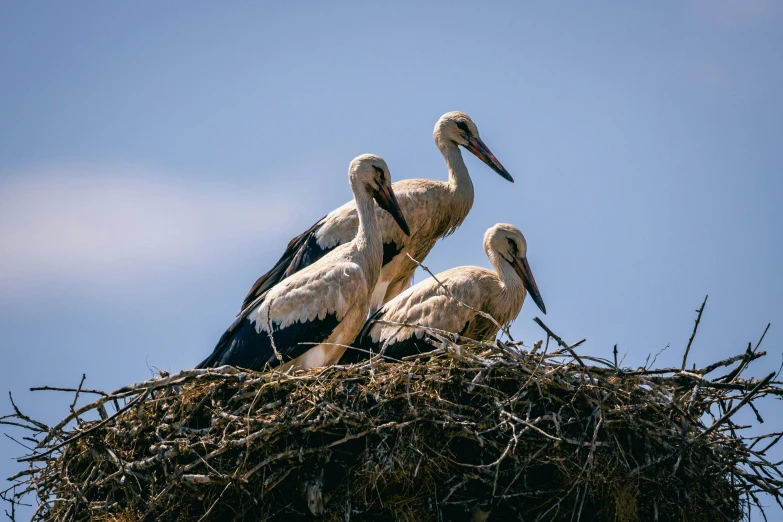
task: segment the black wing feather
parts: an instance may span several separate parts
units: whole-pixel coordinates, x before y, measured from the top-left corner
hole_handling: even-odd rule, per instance
[[[383,260],[382,265],[385,266],[390,262],[402,251],[402,247],[393,242],[383,243]]]
[[[384,353],[384,358],[400,360],[406,356],[429,352],[436,348],[426,338],[420,339],[413,336],[405,340],[389,344]],[[338,364],[350,364],[369,359],[371,354],[378,355],[383,347],[384,342],[374,342],[368,338],[363,343],[358,343],[356,347],[350,347],[345,351]]]
[[[323,217],[309,229],[290,241],[284,253],[272,269],[257,279],[244,299],[240,312],[249,307],[252,302],[281,281],[317,261],[340,244],[335,245],[329,248],[322,248],[318,243],[316,235],[323,225],[327,216]],[[383,266],[390,262],[402,251],[402,247],[393,242],[383,244]]]
[[[249,307],[256,299],[284,279],[315,262],[334,248],[323,249],[317,244],[316,234],[323,225],[326,215],[309,229],[290,241],[284,253],[271,270],[257,279],[242,303],[242,311]]]
[[[350,364],[369,359],[371,354],[379,354],[386,340],[373,341],[370,335],[370,330],[377,320],[382,320],[386,309],[382,308],[367,320],[355,343],[356,347],[349,347],[340,359],[339,364]],[[384,357],[398,360],[410,355],[429,352],[436,348],[428,341],[427,337],[420,339],[412,335],[407,339],[388,344],[384,352]],[[467,328],[470,323],[466,323],[463,333]]]
[[[280,363],[275,354],[269,333],[265,331],[257,332],[254,323],[247,319],[246,311],[231,325],[218,342],[212,354],[195,368],[219,367],[225,364],[259,371],[268,366],[275,367]],[[320,319],[316,318],[312,321],[296,322],[284,328],[279,328],[278,324],[272,323],[274,346],[282,357],[284,363],[294,359],[314,347],[314,343],[319,343],[327,339],[339,323],[336,313],[331,313]],[[255,310],[259,303],[251,309]]]

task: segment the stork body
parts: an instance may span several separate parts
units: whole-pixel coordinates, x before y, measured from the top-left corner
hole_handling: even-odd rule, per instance
[[[428,328],[459,334],[458,342],[481,341],[494,338],[498,331],[498,325],[469,308],[490,314],[500,325],[507,324],[517,316],[528,293],[545,314],[545,307],[526,259],[526,243],[524,237],[516,227],[506,224],[497,224],[489,229],[484,236],[484,249],[495,270],[474,266],[457,267],[438,274],[408,289],[386,304],[370,318],[354,344],[359,350],[350,350],[343,356],[341,363],[354,362],[380,352],[385,345],[384,356],[399,358],[433,349],[428,340]]]
[[[354,238],[256,298],[240,315],[220,339],[212,354],[197,367],[215,367],[227,364],[257,370],[281,364],[303,369],[336,363],[344,350],[340,345],[350,344],[362,328],[368,312],[370,295],[379,277],[383,254],[381,236],[372,198],[393,217],[407,234],[408,227],[395,198],[385,162],[379,156],[363,155],[353,160],[349,172],[349,178],[357,206],[358,224]]]
[[[419,261],[424,259],[439,239],[451,233],[462,224],[473,204],[474,188],[459,147],[465,147],[503,177],[513,182],[512,178],[479,137],[477,128],[468,116],[459,112],[450,112],[441,117],[435,127],[434,136],[436,144],[443,155],[448,168],[449,178],[446,182],[427,179],[407,179],[392,184],[402,211],[414,233],[409,237],[403,234],[389,215],[376,208],[376,217],[379,223],[383,244],[383,267],[371,301],[371,311],[375,310],[410,286],[416,266],[406,254]],[[243,302],[243,310],[260,295],[281,281],[319,259],[333,249],[352,240],[358,226],[358,216],[355,202],[350,202],[328,214],[309,229],[291,241],[282,257],[272,269],[256,281]]]

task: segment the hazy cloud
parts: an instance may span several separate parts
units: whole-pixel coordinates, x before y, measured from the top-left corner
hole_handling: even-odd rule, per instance
[[[294,202],[292,192],[281,186],[264,189],[262,185],[229,189],[214,184],[177,181],[151,172],[131,169],[103,168],[75,169],[44,169],[10,177],[11,181],[0,182],[0,295],[42,291],[50,284],[75,284],[91,287],[116,287],[135,283],[151,275],[169,273],[181,267],[212,263],[277,236],[275,223],[283,223],[304,205],[299,196]]]

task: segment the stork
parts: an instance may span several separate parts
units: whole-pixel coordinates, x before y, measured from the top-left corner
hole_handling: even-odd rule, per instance
[[[199,364],[197,368],[217,367],[225,364],[258,370],[283,364],[287,367],[308,368],[334,364],[360,331],[368,315],[370,295],[379,277],[383,255],[382,241],[373,201],[392,216],[404,234],[410,232],[393,191],[387,165],[379,156],[366,154],[353,159],[349,169],[349,179],[358,211],[358,228],[352,240],[332,250],[320,259],[254,299],[222,336],[211,355]]]
[[[376,212],[383,238],[383,268],[371,300],[372,312],[410,286],[416,267],[406,254],[419,261],[423,260],[434,246],[437,240],[454,232],[462,223],[471,209],[474,198],[474,188],[459,147],[463,146],[509,182],[514,182],[511,176],[480,138],[477,127],[467,114],[460,112],[450,112],[443,115],[435,125],[434,134],[435,143],[445,159],[449,174],[448,182],[426,179],[409,179],[396,182],[393,186],[402,210],[414,233],[410,236],[402,234],[389,215],[376,208]],[[357,209],[355,202],[349,202],[328,214],[303,233],[290,241],[285,252],[273,268],[258,279],[247,295],[242,306],[243,310],[258,297],[276,284],[314,262],[333,249],[352,240],[358,225]]]
[[[527,249],[526,241],[519,229],[509,224],[497,224],[487,230],[484,237],[484,249],[495,270],[472,266],[463,266],[444,271],[413,286],[386,304],[368,320],[355,342],[356,349],[349,349],[339,363],[355,362],[369,357],[371,352],[377,354],[384,348],[383,355],[397,359],[410,355],[433,350],[426,336],[433,329],[459,334],[458,343],[472,340],[481,341],[494,338],[501,325],[506,325],[518,315],[528,292],[542,312],[547,312],[526,257]],[[497,323],[475,312],[480,311],[494,318]]]

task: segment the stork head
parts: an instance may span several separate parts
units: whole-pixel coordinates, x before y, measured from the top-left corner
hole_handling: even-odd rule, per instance
[[[379,156],[371,154],[364,154],[352,160],[349,170],[349,180],[354,191],[363,191],[375,200],[381,208],[390,214],[404,233],[410,235],[409,228],[400,208],[392,188],[389,170],[384,160]]]
[[[499,223],[488,229],[484,237],[484,249],[490,259],[494,258],[500,263],[507,263],[511,266],[522,281],[528,293],[540,310],[546,315],[546,309],[526,257],[527,246],[525,238],[519,229],[509,224]]]
[[[454,110],[443,115],[435,125],[434,134],[435,141],[439,148],[451,143],[464,147],[486,164],[502,177],[510,182],[514,181],[512,177],[484,143],[479,136],[478,130],[475,124],[467,114]]]

